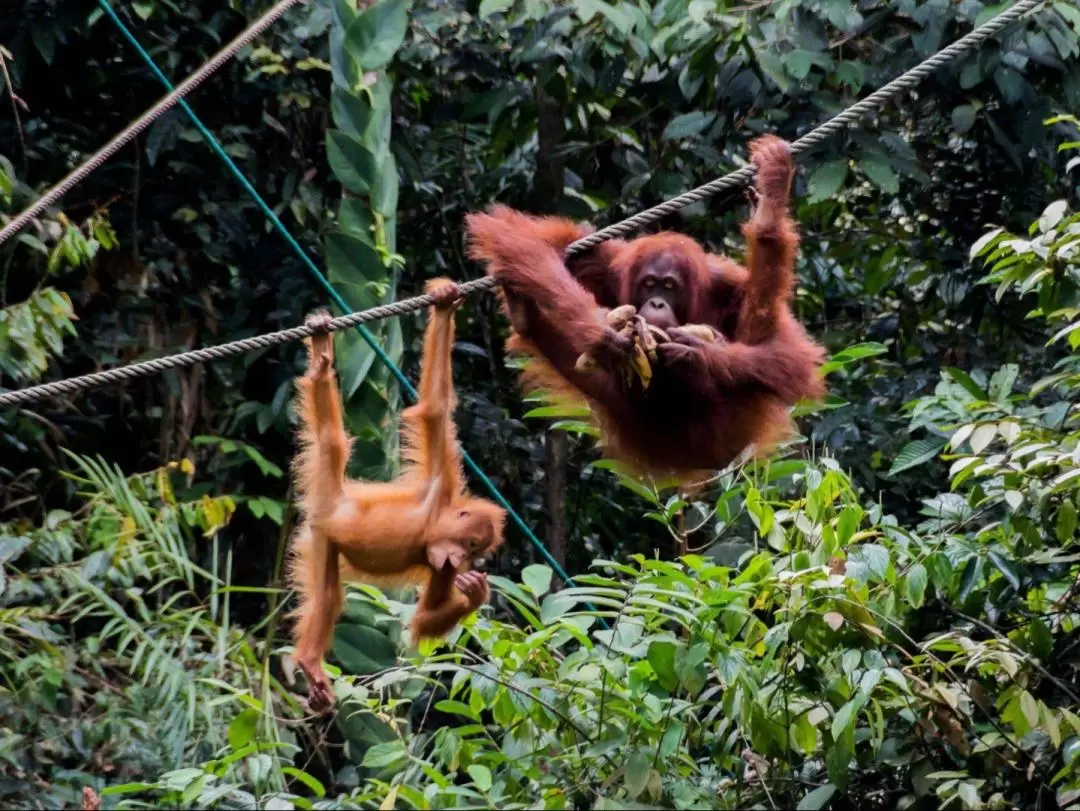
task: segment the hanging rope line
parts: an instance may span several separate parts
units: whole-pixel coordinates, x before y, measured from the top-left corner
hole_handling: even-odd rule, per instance
[[[217,53],[200,68],[140,116],[99,150],[40,197],[37,201],[15,217],[0,230],[0,246],[8,240],[84,179],[163,114],[174,106],[278,19],[300,0],[281,0]]]
[[[150,375],[166,370],[224,358],[310,336],[311,328],[302,326],[54,382],[0,394],[0,406],[14,405]],[[793,152],[803,152],[854,123],[865,114],[879,108],[896,95],[912,88],[934,71],[975,47],[1042,4],[1046,0],[1020,0],[1015,5],[818,127],[792,144]],[[733,172],[587,236],[569,245],[566,254],[572,256],[608,240],[630,234],[680,209],[723,191],[743,185],[753,177],[754,167],[747,165]],[[428,307],[433,303],[429,295],[421,295],[331,319],[328,330],[333,332],[388,317],[407,314]],[[494,278],[489,276],[461,284],[462,293],[469,294],[494,287]],[[336,301],[344,310],[348,307],[330,285]],[[266,211],[277,226],[281,222],[267,206]],[[409,391],[412,387],[405,378],[398,377]],[[315,268],[316,274],[329,286],[323,274]],[[306,252],[297,244],[300,253],[309,262]],[[222,149],[221,154],[235,167]],[[391,360],[382,354],[385,363]],[[254,189],[248,191],[258,198]]]

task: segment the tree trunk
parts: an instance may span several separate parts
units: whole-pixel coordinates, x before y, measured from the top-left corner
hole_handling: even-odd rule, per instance
[[[552,157],[552,153],[562,140],[564,135],[563,116],[558,104],[537,81],[534,96],[537,109],[538,151],[533,185],[535,210],[544,213],[556,213],[565,185],[565,165],[563,160]],[[567,472],[568,438],[564,431],[547,430],[545,439],[546,507],[547,511],[546,540],[551,555],[564,569],[566,564],[567,504]]]

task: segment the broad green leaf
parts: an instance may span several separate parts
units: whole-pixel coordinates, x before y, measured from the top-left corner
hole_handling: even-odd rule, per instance
[[[15,562],[32,543],[32,538],[25,536],[5,536],[0,538],[0,565]]]
[[[1045,234],[1058,225],[1064,217],[1068,208],[1068,204],[1065,199],[1055,201],[1048,205],[1038,220],[1038,225],[1041,232]]]
[[[662,686],[670,692],[675,690],[678,685],[679,681],[675,668],[675,659],[676,647],[675,643],[667,641],[652,642],[648,649],[647,659]]]
[[[834,740],[840,739],[844,733],[853,729],[859,712],[865,703],[865,697],[858,693],[854,698],[845,703],[836,714],[833,719],[831,730]]]
[[[825,807],[836,791],[836,786],[830,783],[826,783],[810,792],[800,801],[797,807],[797,811],[819,811]]]
[[[435,704],[435,709],[441,712],[460,715],[475,721],[479,721],[480,717],[471,707],[459,701],[449,700],[441,700]]]
[[[1036,699],[1027,691],[1023,690],[1020,694],[1020,707],[1024,717],[1032,729],[1038,728],[1039,724],[1039,705]]]
[[[994,565],[1001,573],[1013,588],[1014,590],[1019,591],[1021,583],[1019,575],[1016,571],[1012,562],[1007,560],[996,550],[992,550],[988,552],[988,557]]]
[[[248,744],[254,738],[261,715],[259,711],[253,708],[247,708],[238,714],[229,724],[227,735],[229,744],[233,750],[237,750]]]
[[[583,23],[587,23],[598,13],[614,26],[620,35],[625,37],[633,30],[635,23],[633,16],[628,12],[602,0],[575,0],[574,7],[577,15]]]
[[[791,737],[798,750],[808,755],[814,752],[818,744],[818,734],[817,730],[810,720],[809,713],[802,713],[790,726]]]
[[[880,355],[888,351],[885,345],[874,342],[866,342],[849,347],[835,354],[822,367],[822,374],[826,375],[857,360]]]
[[[541,604],[540,619],[545,626],[550,625],[575,606],[578,600],[574,595],[569,595],[564,592],[556,592],[546,596]]]
[[[1067,542],[1075,536],[1078,524],[1078,514],[1076,508],[1071,501],[1066,500],[1060,506],[1058,512],[1055,533],[1059,541],[1063,544]]]
[[[915,563],[908,571],[905,583],[907,596],[912,605],[917,608],[922,606],[925,596],[926,589],[928,584],[928,574],[926,568],[920,563]]]
[[[969,253],[969,258],[973,259],[986,251],[997,239],[1005,234],[1004,229],[1000,228],[995,228],[985,234],[976,241],[972,246]]]
[[[969,443],[974,453],[979,454],[994,440],[997,432],[996,424],[990,423],[978,426],[973,432],[969,440]]]
[[[807,181],[810,202],[817,202],[834,198],[846,179],[849,169],[847,160],[834,160],[817,167],[809,177]]]
[[[860,159],[859,166],[871,181],[886,194],[896,194],[899,190],[899,181],[893,169],[886,158],[873,154],[867,154]]]
[[[335,627],[332,648],[335,657],[340,661],[345,672],[356,675],[365,675],[377,672],[393,666],[397,660],[397,652],[396,647],[386,634],[375,628],[342,622]]]
[[[364,195],[368,193],[375,179],[376,161],[374,154],[364,146],[358,138],[339,130],[328,130],[327,135],[327,154],[330,167],[338,181],[349,191],[355,194]]]
[[[782,55],[782,61],[790,75],[798,81],[805,79],[813,65],[813,54],[803,50],[795,50]]]
[[[478,11],[479,18],[483,20],[488,18],[495,14],[504,12],[513,7],[513,0],[481,0]]]
[[[910,442],[902,449],[895,459],[887,475],[893,476],[901,472],[921,465],[937,457],[944,448],[946,443],[944,439],[936,437],[929,439],[923,439]]]
[[[992,401],[1000,404],[1004,404],[1011,392],[1019,373],[1019,368],[1017,364],[1004,364],[992,377],[989,386],[989,394]]]
[[[697,135],[711,125],[715,119],[715,113],[708,113],[697,111],[678,116],[670,121],[660,137],[664,140],[676,140]]]
[[[490,771],[486,766],[474,763],[467,767],[467,771],[477,788],[486,793],[492,788],[492,775]]]
[[[404,40],[408,25],[408,21],[405,0],[381,0],[360,14],[349,26],[345,36],[344,47],[361,71],[376,71],[386,67]]]
[[[989,399],[987,393],[965,372],[954,367],[945,367],[945,371],[953,380],[967,391],[975,399],[981,401],[985,401]]]
[[[281,767],[282,773],[295,779],[302,783],[318,797],[323,798],[326,794],[326,789],[322,782],[308,773],[293,766],[285,765]]]
[[[524,568],[521,573],[522,577],[522,581],[532,592],[538,599],[550,590],[553,573],[552,569],[546,565],[538,564],[534,564]]]
[[[369,748],[365,754],[361,765],[366,768],[381,769],[395,766],[404,762],[408,756],[404,743],[399,740],[395,740],[377,744]]]
[[[393,155],[388,151],[376,169],[376,176],[374,185],[371,191],[371,204],[373,209],[384,217],[391,218],[396,212],[399,195],[399,176]]]
[[[952,123],[953,127],[958,133],[963,134],[967,132],[973,127],[976,116],[976,110],[974,106],[969,104],[965,104],[955,107],[952,111]]]
[[[640,749],[634,749],[627,760],[624,770],[624,785],[628,794],[631,799],[636,799],[644,790],[647,784],[649,775],[649,759]]]

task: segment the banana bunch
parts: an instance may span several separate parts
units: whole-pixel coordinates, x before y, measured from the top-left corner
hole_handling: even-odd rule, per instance
[[[608,311],[605,316],[606,325],[633,342],[633,349],[628,366],[621,370],[628,387],[632,384],[635,374],[641,382],[643,389],[648,389],[652,378],[652,365],[657,359],[656,348],[659,343],[671,340],[664,330],[648,323],[642,316],[638,315],[635,306],[627,304]],[[721,338],[711,327],[701,324],[692,324],[681,327],[682,331],[708,343]],[[575,365],[577,371],[587,373],[596,368],[596,360],[587,352],[579,356]]]

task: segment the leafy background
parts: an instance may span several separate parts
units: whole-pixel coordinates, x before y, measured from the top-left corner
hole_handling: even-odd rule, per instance
[[[623,479],[598,459],[578,420],[522,401],[493,298],[475,296],[461,311],[454,357],[462,443],[578,582],[565,589],[515,528],[494,567],[495,601],[443,646],[405,647],[411,595],[354,587],[331,651],[340,706],[332,718],[310,718],[287,669],[281,561],[294,519],[286,471],[292,450],[291,380],[303,367],[296,344],[0,413],[0,798],[16,806],[72,807],[89,786],[107,807],[1075,808],[1080,750],[1077,395],[1080,391],[1076,168],[1080,163],[1080,11],[1055,1],[799,162],[799,316],[832,353],[829,402],[799,415],[804,437],[765,462],[725,471],[694,501]],[[793,139],[1003,9],[973,0],[784,0],[770,3],[501,0],[430,2],[318,0],[294,9],[191,96],[191,106],[307,254],[296,253],[225,169],[181,109],[170,112],[0,251],[0,385],[13,388],[290,326],[331,299],[314,266],[353,309],[415,293],[433,275],[473,278],[482,271],[463,259],[462,216],[493,201],[607,224],[740,166],[748,139],[767,131]],[[30,0],[0,18],[0,216],[16,213],[160,97],[164,89],[95,3]],[[263,3],[142,0],[114,7],[172,81],[186,76],[266,8]],[[360,335],[338,335],[349,427],[360,438],[351,473],[379,478],[395,472],[394,417],[407,397]],[[662,223],[739,256],[740,193],[686,208]],[[376,324],[373,338],[415,378],[421,320],[418,316]]]

